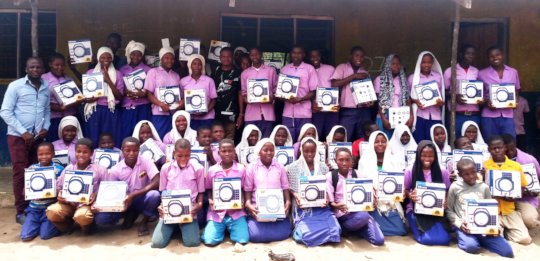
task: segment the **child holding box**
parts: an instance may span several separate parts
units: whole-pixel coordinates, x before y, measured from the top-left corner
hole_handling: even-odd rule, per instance
[[[164,165],[160,172],[160,177],[159,190],[163,192],[165,190],[170,190],[187,189],[191,190],[191,199],[192,203],[191,214],[194,220],[190,223],[178,224],[165,224],[163,218],[163,205],[158,206],[158,211],[161,217],[153,233],[151,248],[165,248],[169,243],[176,228],[180,228],[182,236],[183,245],[187,247],[197,247],[200,243],[199,230],[199,226],[196,220],[197,214],[202,207],[203,195],[205,191],[204,176],[204,167],[199,164],[196,160],[190,160],[191,149],[191,145],[187,139],[181,139],[175,142],[174,156],[175,160]]]
[[[456,227],[456,231],[458,247],[466,252],[475,254],[479,252],[481,246],[504,257],[514,258],[513,252],[511,247],[507,241],[500,235],[482,235],[469,233],[468,223],[463,215],[466,204],[466,200],[471,199],[477,200],[480,199],[491,199],[491,193],[489,187],[484,183],[477,180],[477,176],[475,164],[471,159],[461,159],[457,164],[457,169],[461,179],[453,183],[448,191],[446,212],[450,223]]]
[[[58,126],[58,136],[60,139],[53,142],[54,149],[55,151],[66,150],[68,151],[69,164],[76,164],[75,149],[77,140],[83,138],[81,127],[76,117],[72,116],[65,116],[60,122]]]

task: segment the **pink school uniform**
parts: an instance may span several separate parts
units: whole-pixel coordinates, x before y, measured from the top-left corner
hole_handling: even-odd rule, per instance
[[[198,80],[193,79],[191,76],[186,76],[180,80],[180,84],[182,92],[189,90],[205,90],[206,98],[206,103],[207,109],[211,100],[216,99],[217,95],[215,84],[212,78],[202,74]],[[191,120],[213,120],[215,117],[215,110],[213,109],[208,111],[205,115],[199,116],[193,115]]]

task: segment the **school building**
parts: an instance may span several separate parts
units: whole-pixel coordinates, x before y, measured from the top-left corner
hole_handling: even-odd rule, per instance
[[[124,46],[132,39],[145,43],[149,52],[157,52],[161,46],[161,38],[169,38],[172,46],[177,46],[180,38],[198,38],[208,46],[211,39],[229,41],[234,46],[260,46],[265,51],[286,52],[292,44],[300,44],[308,49],[317,48],[323,49],[328,63],[335,64],[346,62],[351,45],[361,45],[366,49],[368,58],[366,65],[373,77],[381,70],[386,54],[396,53],[401,56],[408,73],[412,73],[418,54],[424,50],[431,50],[444,68],[450,66],[452,31],[455,14],[455,3],[451,0],[184,0],[96,0],[92,1],[74,0],[39,0],[39,35],[40,55],[45,56],[54,49],[68,56],[67,40],[90,38],[95,52],[105,41],[106,36],[113,31],[122,34]],[[477,67],[483,68],[487,65],[486,49],[494,45],[500,45],[507,54],[507,63],[519,71],[523,94],[528,99],[532,112],[535,108],[535,102],[540,90],[540,53],[537,49],[540,41],[540,25],[539,21],[540,1],[522,0],[472,0],[472,9],[461,9],[461,28],[459,42],[476,45],[478,52]],[[24,62],[31,53],[30,30],[30,7],[27,0],[5,0],[0,2],[0,98],[9,82],[24,75]],[[526,127],[531,147],[538,135],[535,127],[534,112],[527,114]],[[0,165],[9,164],[5,135],[0,135]],[[0,122],[0,133],[6,133],[5,122]]]

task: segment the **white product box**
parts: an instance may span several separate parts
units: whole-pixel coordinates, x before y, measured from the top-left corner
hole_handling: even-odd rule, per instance
[[[29,200],[49,198],[56,198],[56,176],[54,167],[40,167],[38,168],[26,168],[24,176],[25,182],[25,200]]]
[[[338,149],[341,148],[345,148],[352,152],[352,143],[350,142],[335,142],[333,143],[329,143],[328,146],[328,160],[331,165],[334,169],[337,169],[336,156],[335,154]]]
[[[522,194],[521,187],[521,173],[516,171],[490,170],[486,174],[486,183],[490,188],[492,196],[495,197],[521,198]]]
[[[57,99],[60,104],[65,106],[68,105],[72,104],[85,98],[84,97],[83,95],[75,83],[76,82],[69,80],[71,81],[66,81],[61,83],[57,85],[53,88],[53,94]]]
[[[403,202],[404,198],[403,196],[404,192],[404,172],[395,172],[379,171],[378,178],[378,198],[381,200],[385,200],[397,202]]]
[[[439,163],[440,167],[448,170],[448,166],[452,163],[453,157],[453,153],[451,152],[441,152],[440,155],[440,161]]]
[[[83,74],[82,78],[83,88],[83,94],[85,98],[89,98],[104,97],[107,95],[107,91],[104,84],[104,78],[102,72],[97,72],[99,73]]]
[[[316,99],[318,106],[322,108],[321,111],[326,112],[336,112],[333,107],[339,106],[339,90],[338,88],[330,87],[318,87],[316,91]]]
[[[158,146],[153,139],[149,139],[141,145],[139,155],[154,162],[158,162],[161,158],[165,156],[161,149]]]
[[[354,178],[350,179],[345,179],[344,186],[344,195],[347,207],[349,212],[370,211],[374,211],[373,180],[364,178]]]
[[[247,95],[248,103],[268,103],[270,99],[270,92],[269,83],[268,79],[248,79],[247,86]]]
[[[276,91],[275,96],[279,98],[289,99],[293,97],[297,97],[299,88],[300,80],[300,78],[295,76],[287,75],[283,74],[279,74],[277,87]]]
[[[483,167],[484,156],[482,151],[478,151],[464,150],[455,149],[453,152],[453,160],[454,166],[453,164],[454,169],[457,173],[458,169],[457,168],[457,163],[462,159],[469,159],[473,161],[475,165],[476,172],[480,172]]]
[[[294,162],[295,158],[294,151],[294,147],[292,146],[276,146],[275,154],[274,159],[279,163],[284,166],[286,166]]]
[[[166,158],[166,162],[171,162],[174,158],[174,151],[175,149],[174,144],[167,144],[166,147],[166,154],[165,152]]]
[[[120,151],[116,151],[109,149],[96,149],[94,153],[94,157],[93,162],[98,164],[105,168],[110,169],[120,161]]]
[[[405,168],[410,168],[414,165],[416,158],[416,151],[406,151],[406,159],[407,167]]]
[[[461,80],[460,83],[459,93],[463,95],[463,97],[465,100],[465,104],[475,104],[475,106],[479,102],[483,101],[483,91],[484,89],[483,82],[478,80]]]
[[[468,199],[465,203],[465,220],[467,223],[467,227],[471,234],[490,235],[499,235],[498,204],[497,200],[493,199],[477,199],[479,200]]]
[[[157,98],[169,106],[171,110],[175,110],[178,106],[178,102],[180,101],[180,87],[178,86],[159,86],[157,90]],[[161,111],[161,107],[159,110]]]
[[[435,81],[430,81],[430,82],[414,86],[414,89],[417,95],[418,99],[423,106],[425,108],[436,105],[439,100],[443,101],[442,100],[442,98],[437,82]]]
[[[185,103],[185,111],[189,113],[204,113],[208,112],[207,104],[207,100],[205,90],[201,89],[196,89],[192,90],[186,90],[184,91]]]
[[[182,189],[180,190],[167,190],[163,191],[161,196],[164,215],[163,218],[165,224],[170,224],[189,223],[194,222],[191,213],[192,204],[191,197],[191,189]]]
[[[128,185],[125,181],[101,181],[100,184],[99,189],[95,203],[95,207],[101,212],[122,212],[124,209],[124,201],[127,195]]]
[[[516,103],[517,98],[515,86],[514,84],[506,83],[500,84],[490,84],[490,96],[491,102],[493,107],[498,108],[516,108]]]
[[[211,40],[208,54],[208,58],[209,60],[220,61],[220,55],[222,48],[229,47],[231,46],[230,43],[216,40]]]
[[[228,178],[213,178],[213,200],[214,204],[213,206],[214,210],[227,210],[231,209],[233,210],[242,209],[242,189],[241,178],[237,177],[232,177]]]
[[[94,172],[90,171],[84,171],[64,170],[64,181],[62,195],[68,202],[87,203],[90,201],[90,196],[93,192],[93,188]]]
[[[257,216],[257,221],[262,222],[274,222],[278,220],[286,218],[285,213],[285,203],[282,189],[257,189],[256,194],[257,203],[257,207],[259,212]]]
[[[299,188],[298,193],[300,197],[300,207],[304,208],[317,207],[321,207],[327,203],[327,199],[326,194],[327,190],[326,177],[323,175],[317,175],[313,176],[299,176]]]
[[[406,106],[402,106],[400,107],[392,107],[387,110],[387,118],[389,121],[392,129],[393,129],[398,125],[405,125],[406,123],[410,118],[410,107]]]
[[[444,216],[444,205],[446,193],[446,185],[442,183],[435,183],[423,182],[417,181],[416,186],[416,195],[418,200],[415,204],[414,210],[416,214],[420,214],[436,216]]]
[[[370,78],[366,78],[366,79],[352,81],[350,84],[352,91],[353,98],[355,102],[357,105],[374,101],[378,100],[377,99],[376,92],[375,92],[373,84]]]
[[[201,165],[204,167],[204,172],[206,177],[206,175],[207,171],[209,167],[208,164],[207,155],[203,147],[192,147],[191,149],[190,160],[195,160]]]
[[[126,86],[130,91],[134,92],[141,91],[144,89],[144,85],[146,77],[146,73],[143,69],[139,69],[139,70],[134,71],[123,78]]]
[[[68,41],[68,45],[71,62],[72,64],[89,63],[92,61],[92,52],[91,41],[88,39],[81,39],[79,40],[72,40]]]
[[[200,54],[200,40],[198,39],[192,39],[182,38],[180,39],[179,52],[179,60],[182,61],[188,61],[189,56],[193,55],[194,54]]]
[[[527,185],[526,187],[529,191],[534,192],[540,192],[540,184],[537,171],[533,163],[529,163],[531,164],[526,164],[522,165],[522,169],[525,175],[527,181]]]
[[[258,159],[258,155],[255,152],[255,147],[245,147],[247,148],[242,148],[240,151],[239,159],[241,164],[247,165],[254,162]]]
[[[52,162],[56,163],[65,167],[66,166],[70,163],[69,157],[68,153],[70,152],[67,150],[55,150],[55,157],[53,157]]]

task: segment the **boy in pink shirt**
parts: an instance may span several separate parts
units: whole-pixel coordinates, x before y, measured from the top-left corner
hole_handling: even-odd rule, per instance
[[[189,141],[185,139],[179,139],[175,144],[175,148],[174,155],[176,160],[165,164],[160,171],[160,175],[159,190],[163,192],[165,190],[170,190],[187,189],[191,190],[191,197],[192,203],[191,214],[194,220],[190,223],[178,224],[165,224],[163,219],[160,218],[156,227],[153,233],[151,248],[164,248],[168,245],[175,230],[180,227],[182,237],[183,245],[187,247],[194,247],[200,245],[199,228],[197,220],[197,213],[201,210],[203,203],[203,195],[205,191],[204,176],[204,167],[199,164],[197,160],[190,160],[191,149],[191,145]],[[163,207],[161,204],[158,208],[159,215],[163,218]]]
[[[317,73],[312,65],[304,63],[305,52],[302,46],[294,46],[290,52],[292,63],[288,64],[281,69],[280,73],[300,78],[297,96],[287,99],[277,98],[285,103],[283,113],[282,124],[288,127],[294,141],[298,137],[301,127],[307,123],[311,123],[312,114],[311,107],[311,101],[315,94],[316,89],[319,85],[319,81]]]
[[[335,111],[327,112],[321,112],[321,109],[318,105],[315,97],[312,103],[312,109],[313,113],[312,117],[312,121],[321,137],[324,137],[328,135],[332,127],[339,124],[339,106],[336,106]],[[310,63],[314,67],[318,77],[320,84],[316,87],[333,87],[331,82],[331,78],[335,70],[333,66],[326,64],[321,63],[321,50],[312,50],[309,55]]]
[[[202,235],[203,242],[208,245],[216,245],[222,242],[224,238],[226,229],[230,233],[232,241],[242,244],[246,244],[249,240],[249,235],[244,209],[234,210],[213,210],[213,182],[214,178],[229,178],[231,177],[240,178],[243,184],[246,176],[245,167],[234,160],[235,155],[234,142],[229,139],[223,139],[219,145],[219,153],[221,157],[221,161],[209,169],[205,184],[206,188],[210,207],[208,211],[207,218],[208,222]]]

